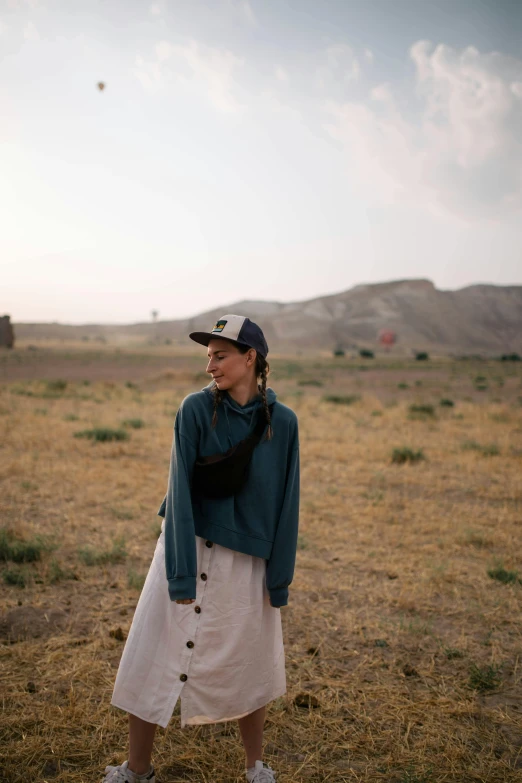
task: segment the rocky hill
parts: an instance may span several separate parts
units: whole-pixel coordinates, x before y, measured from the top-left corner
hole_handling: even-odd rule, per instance
[[[414,279],[374,284],[360,285],[341,293],[300,302],[284,303],[265,301],[245,301],[227,304],[189,319],[122,325],[15,324],[16,337],[34,340],[49,338],[78,339],[103,339],[109,342],[119,342],[131,339],[162,341],[169,339],[176,343],[188,345],[190,341],[186,335],[193,330],[209,330],[218,317],[228,312],[247,315],[261,324],[272,351],[302,349],[329,350],[337,346],[349,349],[355,346],[376,346],[379,329],[386,328],[396,331],[398,338],[396,352],[424,349],[442,353],[471,353],[494,354],[505,352],[522,352],[522,286],[473,285],[457,290],[438,290],[430,280]]]

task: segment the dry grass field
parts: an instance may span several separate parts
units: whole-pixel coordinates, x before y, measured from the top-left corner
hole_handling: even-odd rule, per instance
[[[397,783],[514,783],[522,778],[522,369],[517,362],[436,359],[424,362],[388,357],[365,361],[304,356],[273,358],[270,384],[300,418],[302,493],[299,547],[289,606],[282,610],[287,658],[288,693],[267,708],[265,757],[278,772],[281,783],[355,781]],[[0,355],[0,655],[2,702],[0,725],[0,780],[4,783],[99,783],[106,765],[127,758],[127,717],[109,703],[118,662],[161,525],[157,512],[166,489],[174,416],[181,398],[206,384],[204,351],[184,355],[167,347],[133,349],[50,344],[32,351],[23,345]],[[225,783],[244,780],[242,749],[236,722],[180,729],[178,707],[167,729],[158,729],[154,760],[159,783]],[[99,440],[74,435],[95,428],[117,430],[123,440]]]

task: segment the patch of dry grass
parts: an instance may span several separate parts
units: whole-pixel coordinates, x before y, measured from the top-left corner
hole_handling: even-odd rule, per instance
[[[288,694],[268,707],[265,735],[266,759],[278,770],[281,783],[305,781],[384,781],[388,783],[513,782],[520,779],[522,764],[522,584],[489,576],[488,571],[520,575],[522,519],[522,420],[520,368],[441,361],[429,367],[412,362],[369,370],[324,359],[275,359],[272,385],[299,415],[302,458],[302,507],[297,566],[288,606],[282,610],[287,658]],[[79,358],[71,358],[72,378],[62,349],[55,369],[47,363],[45,377],[67,379],[66,387],[49,389],[35,368],[34,380],[5,379],[0,388],[0,526],[28,543],[43,535],[59,545],[33,562],[0,562],[0,569],[24,569],[25,587],[2,583],[1,637],[2,713],[0,720],[0,779],[8,783],[101,781],[105,765],[127,758],[127,716],[109,704],[119,659],[159,530],[156,512],[165,493],[175,411],[181,397],[205,384],[194,358],[182,356],[147,377],[116,367],[114,380],[101,381],[95,364],[88,386],[77,380]],[[243,752],[236,723],[179,729],[178,707],[168,729],[158,729],[154,761],[160,783],[183,781],[222,783],[243,779]],[[74,432],[141,419],[147,427],[133,428],[127,441],[99,442],[74,438]],[[437,408],[436,416],[410,418],[409,405],[435,405],[447,395],[456,403],[452,409]],[[124,543],[126,557],[101,557],[89,566],[78,556],[81,549],[109,555],[116,541]],[[414,464],[393,464],[393,449],[422,450],[425,459]],[[494,398],[472,388],[479,372],[495,387]],[[322,400],[324,395],[359,396],[349,405],[335,405]],[[463,442],[498,445],[494,455],[461,446]],[[322,388],[298,383],[310,376],[323,382]],[[396,400],[397,382],[408,384]],[[38,415],[44,394],[47,415]]]

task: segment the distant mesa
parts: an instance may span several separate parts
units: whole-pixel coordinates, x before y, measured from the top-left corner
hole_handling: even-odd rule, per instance
[[[0,347],[13,348],[15,339],[13,326],[11,323],[9,315],[5,315],[0,317]]]
[[[33,343],[41,339],[81,340],[88,333],[91,340],[105,340],[110,344],[136,340],[194,348],[188,337],[190,331],[208,330],[224,312],[247,316],[261,325],[270,347],[270,355],[280,352],[324,351],[330,355],[337,349],[347,352],[366,350],[396,353],[409,356],[413,350],[431,355],[466,355],[483,354],[497,357],[522,353],[522,285],[501,286],[488,284],[472,285],[456,290],[438,290],[430,280],[410,279],[358,285],[344,292],[297,302],[260,301],[252,300],[229,303],[184,319],[160,321],[158,310],[151,312],[152,320],[124,325],[16,324],[17,340],[23,339]]]

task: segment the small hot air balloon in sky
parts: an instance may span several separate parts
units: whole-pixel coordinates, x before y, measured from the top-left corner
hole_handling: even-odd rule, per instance
[[[101,81],[97,83],[97,86],[100,91],[103,91],[105,87],[105,83]]]
[[[390,329],[384,328],[379,331],[378,335],[378,339],[380,343],[384,346],[387,352],[393,346],[397,339],[397,335],[394,331]]]

